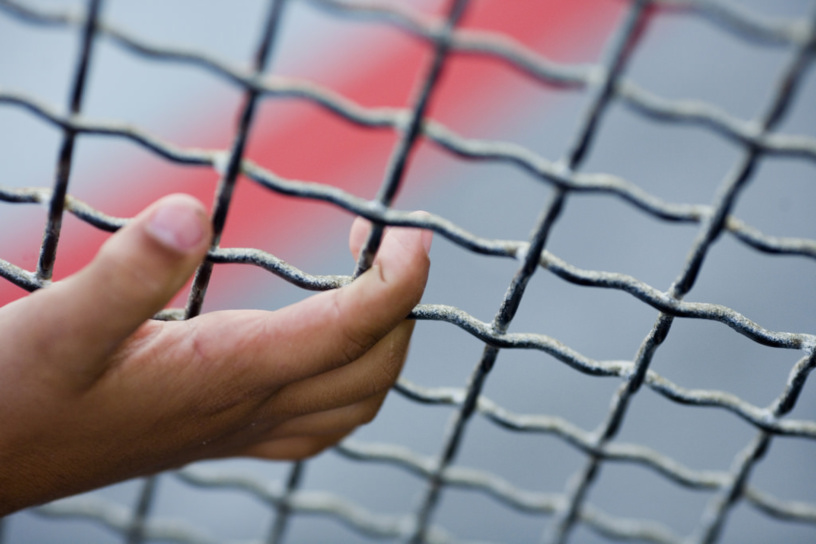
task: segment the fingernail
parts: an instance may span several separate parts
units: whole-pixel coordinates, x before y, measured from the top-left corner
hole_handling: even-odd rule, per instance
[[[429,230],[421,230],[421,241],[426,254],[430,253],[433,237],[433,231]],[[414,211],[409,215],[415,216],[422,219],[426,219],[430,217],[429,212],[421,211]]]
[[[421,240],[426,254],[430,253],[433,237],[433,232],[429,230],[423,230],[421,234]]]
[[[191,197],[179,197],[169,199],[155,210],[147,225],[147,231],[157,241],[171,249],[181,252],[186,252],[199,246],[205,234],[204,215],[200,204]]]

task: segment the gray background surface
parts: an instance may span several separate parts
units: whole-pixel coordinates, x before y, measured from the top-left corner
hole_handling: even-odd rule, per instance
[[[661,18],[649,30],[626,71],[630,78],[660,96],[704,100],[746,120],[761,112],[791,51],[785,47],[752,45],[699,18],[679,16]],[[742,151],[737,145],[702,127],[648,121],[617,103],[608,111],[583,172],[612,172],[671,202],[707,203]],[[580,268],[623,272],[664,290],[678,274],[698,227],[659,222],[611,195],[572,195],[547,249]],[[551,189],[517,168],[461,160],[428,149],[417,156],[397,208],[430,210],[486,238],[526,239]],[[810,258],[764,256],[726,235],[716,243],[688,300],[714,302],[733,308],[770,330],[816,333],[816,263]],[[510,332],[542,332],[593,358],[631,360],[658,313],[624,292],[577,287],[541,270],[533,278]],[[759,346],[718,323],[678,319],[651,368],[684,387],[725,390],[762,407],[780,393],[798,353]],[[118,62],[128,55],[109,46],[100,48],[86,109],[88,117],[126,119],[172,140],[176,133],[168,114],[182,118],[238,92],[208,74],[191,69],[148,69],[143,62]],[[697,469],[727,470],[733,458],[756,434],[755,428],[722,409],[679,406],[645,388],[635,397],[617,441],[647,445]],[[589,431],[605,419],[618,380],[582,375],[540,352],[504,349],[483,393],[509,411],[558,415]],[[211,51],[245,65],[263,11],[261,2],[141,2],[109,1],[104,16],[143,36]],[[569,477],[585,463],[585,456],[553,436],[509,432],[476,415],[468,428],[456,465],[488,470],[526,490],[562,492]],[[768,234],[816,239],[816,164],[807,159],[765,158],[733,213]],[[680,535],[691,533],[712,494],[683,488],[639,465],[605,463],[588,501],[617,516],[658,520]],[[23,90],[57,107],[65,102],[77,43],[72,32],[29,27],[0,14],[0,86]],[[519,263],[473,255],[437,235],[432,254],[433,270],[423,302],[454,305],[489,323]],[[240,492],[196,489],[168,476],[161,477],[155,517],[183,519],[220,540],[260,539],[274,518],[270,508]],[[426,482],[396,467],[350,461],[330,451],[308,464],[303,489],[331,491],[380,514],[404,514],[414,509]],[[448,488],[433,521],[463,539],[510,542],[537,542],[550,518],[517,512],[478,492]],[[539,116],[530,95],[498,105],[481,124],[556,161],[564,153],[586,100],[586,93],[565,92]],[[483,344],[450,324],[419,321],[404,376],[421,385],[463,387],[481,352]],[[61,133],[17,109],[0,105],[0,184],[48,185]],[[392,393],[377,420],[354,435],[356,439],[401,444],[428,456],[438,455],[453,409],[415,404]],[[816,444],[807,439],[777,438],[751,478],[752,484],[783,499],[816,502]],[[121,537],[85,521],[48,519],[26,511],[6,520],[5,542],[122,542]],[[776,521],[740,503],[729,518],[723,543],[813,542],[815,526]],[[321,56],[335,29],[324,17],[306,8],[293,9],[284,38],[289,54],[275,62],[281,74]],[[296,515],[288,532],[290,542],[357,542],[369,540],[327,517]],[[302,255],[296,265],[312,273],[350,273],[344,233],[331,231],[322,251]],[[811,70],[780,133],[816,135],[816,72]],[[270,483],[285,476],[288,465],[241,460],[204,463],[201,470],[235,471]],[[275,308],[301,298],[303,293],[276,280],[273,288],[231,301],[235,307]],[[812,10],[812,1],[756,1],[740,4],[780,16],[797,16]],[[6,233],[21,222],[37,230],[39,223],[8,205],[1,205],[0,221]],[[77,172],[89,172],[108,153],[102,144],[81,148]],[[139,484],[128,482],[97,492],[124,505],[133,504]],[[144,94],[121,82],[159,76],[168,96]],[[816,398],[810,382],[791,417],[813,420]],[[599,537],[580,525],[573,535],[573,542],[600,542]],[[423,179],[423,190],[411,190],[411,180]],[[206,99],[195,91],[207,84]],[[70,2],[41,2],[54,7]]]

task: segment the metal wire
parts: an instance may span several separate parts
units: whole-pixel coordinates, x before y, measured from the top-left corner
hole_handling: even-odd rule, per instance
[[[56,177],[49,205],[49,213],[42,244],[37,269],[37,276],[42,281],[50,281],[52,275],[61,228],[63,213],[71,168],[76,132],[70,128],[65,128],[63,139],[58,158]],[[69,100],[69,109],[70,115],[75,115],[80,112],[94,40],[96,33],[95,29],[101,6],[101,0],[94,0],[88,4],[88,13],[84,23],[81,47]]]
[[[671,298],[682,299],[691,289],[698,275],[710,247],[722,231],[725,218],[733,206],[740,191],[749,179],[760,155],[759,150],[750,146],[745,155],[723,182],[712,207],[713,211],[702,224],[682,272],[670,287],[668,294]],[[635,358],[634,370],[620,387],[614,397],[608,419],[597,432],[599,444],[610,441],[618,433],[632,398],[640,387],[657,350],[667,337],[674,318],[668,314],[661,314],[652,329],[642,343]],[[558,518],[547,538],[547,542],[564,542],[577,519],[577,513],[585,499],[592,482],[598,477],[601,461],[596,457],[591,457],[586,466],[570,480],[569,505]],[[759,122],[762,131],[769,131],[781,118],[790,100],[794,88],[810,58],[811,43],[806,42],[799,50],[790,70],[783,77],[779,90],[768,111]],[[698,541],[713,542],[728,510],[723,505],[714,516],[708,511],[706,516],[714,519],[703,522],[706,527]],[[739,475],[735,476],[727,500],[720,503],[733,504],[739,497],[749,461],[740,462]],[[768,433],[764,433],[746,456],[755,458],[767,445]]]
[[[389,207],[397,193],[407,167],[409,157],[418,139],[424,118],[433,90],[442,71],[445,59],[450,46],[450,38],[455,26],[464,14],[468,0],[451,0],[449,4],[445,26],[435,42],[435,50],[426,74],[423,78],[410,114],[410,118],[390,159],[386,176],[375,200],[381,206]],[[354,275],[356,277],[371,267],[384,233],[383,224],[375,222],[361,251]]]
[[[269,485],[250,478],[189,467],[169,476],[194,487],[239,490],[268,504],[277,513],[264,542],[284,542],[289,517],[306,512],[335,519],[367,537],[418,542],[460,542],[456,537],[432,522],[442,492],[455,488],[481,493],[511,508],[553,518],[545,537],[548,542],[566,542],[578,523],[612,539],[666,543],[717,542],[730,511],[741,500],[770,517],[816,525],[816,504],[781,499],[750,484],[750,475],[776,435],[816,439],[816,420],[788,419],[816,361],[816,333],[769,330],[728,306],[686,300],[711,246],[724,232],[756,251],[816,259],[816,239],[771,237],[734,216],[731,210],[762,158],[773,156],[816,162],[816,137],[775,132],[816,52],[816,21],[772,19],[720,0],[633,0],[602,65],[559,65],[499,33],[455,29],[468,2],[452,0],[445,20],[429,20],[405,8],[362,1],[301,0],[338,17],[366,18],[429,42],[435,49],[410,109],[368,108],[317,84],[264,73],[286,2],[272,0],[251,72],[202,52],[155,44],[99,19],[100,0],[89,0],[85,14],[50,11],[16,0],[0,0],[0,12],[29,24],[76,28],[82,38],[67,113],[62,113],[30,95],[0,86],[0,104],[25,111],[64,132],[54,188],[0,189],[0,200],[11,204],[48,203],[50,212],[37,271],[28,271],[0,258],[0,276],[31,292],[50,282],[64,210],[96,228],[113,232],[128,221],[97,210],[67,193],[75,138],[93,135],[123,139],[176,164],[211,167],[221,174],[213,219],[216,235],[206,262],[198,272],[186,309],[161,312],[159,319],[184,319],[199,314],[214,264],[242,263],[260,267],[305,290],[326,290],[345,285],[371,264],[386,224],[429,228],[467,251],[520,261],[495,318],[487,324],[460,309],[438,304],[419,304],[412,313],[413,318],[453,324],[486,344],[465,388],[426,387],[401,378],[395,390],[414,402],[455,407],[455,415],[438,457],[430,458],[400,446],[347,440],[335,450],[351,460],[399,466],[427,484],[416,510],[397,517],[372,512],[339,495],[298,489],[307,464],[297,462],[281,485]],[[650,15],[676,11],[702,18],[744,40],[770,47],[793,47],[796,52],[765,115],[747,122],[705,102],[663,99],[625,77],[625,66]],[[106,39],[139,57],[197,67],[244,90],[244,106],[231,150],[186,149],[122,122],[84,118],[81,102],[96,39]],[[467,138],[424,115],[448,53],[488,56],[561,90],[589,89],[592,97],[565,158],[554,162],[516,143]],[[332,186],[281,177],[243,157],[258,100],[306,100],[354,125],[401,132],[378,196],[370,202]],[[483,239],[439,215],[419,216],[390,208],[413,148],[421,136],[461,159],[511,164],[555,188],[526,241]],[[663,123],[695,124],[740,146],[745,151],[709,205],[670,203],[615,175],[581,171],[608,105],[617,101],[646,118]],[[221,248],[219,242],[235,183],[240,175],[275,193],[326,202],[371,220],[376,226],[352,276],[316,276],[303,271],[269,253],[255,248]],[[547,237],[573,193],[607,193],[652,217],[665,221],[697,224],[700,228],[679,275],[666,292],[626,274],[580,269],[546,250]],[[570,284],[622,291],[660,312],[632,361],[593,360],[549,336],[534,332],[507,332],[530,279],[539,267]],[[758,344],[801,352],[782,391],[769,407],[756,406],[727,391],[688,389],[656,373],[649,365],[677,317],[717,321]],[[558,416],[513,413],[486,397],[482,390],[502,349],[539,350],[585,375],[617,377],[621,381],[604,422],[592,433]],[[735,456],[729,471],[697,470],[645,445],[615,441],[641,385],[678,404],[718,408],[730,412],[757,429],[756,437]],[[560,494],[523,489],[490,472],[454,465],[470,420],[477,414],[506,430],[555,436],[588,458]],[[640,465],[681,486],[715,492],[694,533],[683,538],[657,521],[616,518],[588,502],[592,486],[607,461]],[[152,513],[157,480],[148,478],[133,510],[91,495],[40,507],[37,514],[93,521],[111,529],[132,544],[155,539],[172,542],[208,543],[220,540],[185,522],[164,519]]]

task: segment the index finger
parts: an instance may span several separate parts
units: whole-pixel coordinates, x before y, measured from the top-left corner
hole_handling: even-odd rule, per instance
[[[280,386],[328,371],[356,360],[405,319],[420,299],[426,283],[430,264],[426,248],[430,246],[431,232],[405,228],[394,228],[388,230],[372,267],[352,283],[341,288],[318,294],[298,303],[273,312],[218,312],[197,317],[194,329],[196,349],[209,360],[233,360],[252,373],[261,373],[254,378]]]

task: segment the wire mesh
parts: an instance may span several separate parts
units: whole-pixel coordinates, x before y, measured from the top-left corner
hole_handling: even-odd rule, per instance
[[[812,168],[816,159],[816,136],[777,132],[803,85],[816,48],[816,5],[810,18],[777,19],[719,0],[637,0],[629,2],[599,64],[565,65],[547,59],[506,35],[456,28],[468,9],[467,0],[449,1],[446,15],[432,20],[402,5],[334,0],[271,0],[250,71],[201,51],[163,46],[104,21],[102,0],[90,0],[83,12],[53,11],[15,0],[1,0],[0,13],[19,22],[53,29],[70,28],[83,38],[73,75],[68,108],[64,113],[25,92],[16,92],[0,80],[0,105],[24,111],[61,131],[63,139],[53,188],[0,187],[0,200],[11,204],[38,203],[49,206],[48,219],[36,271],[0,259],[0,276],[30,292],[50,283],[65,211],[98,229],[113,232],[127,222],[70,195],[73,142],[90,135],[121,139],[175,164],[213,168],[219,175],[213,218],[216,235],[206,262],[198,270],[185,310],[166,310],[159,318],[190,319],[200,314],[214,266],[238,262],[259,267],[305,290],[326,290],[344,285],[369,266],[387,224],[431,229],[457,247],[478,255],[516,260],[517,267],[493,320],[488,323],[455,306],[423,302],[412,311],[414,319],[454,325],[485,345],[464,387],[458,388],[423,386],[402,377],[395,389],[402,397],[421,404],[451,407],[452,416],[436,454],[429,456],[400,445],[347,439],[334,452],[367,466],[392,465],[413,474],[422,483],[415,507],[396,516],[374,512],[338,494],[301,488],[308,461],[294,464],[284,478],[271,482],[193,466],[145,481],[132,508],[91,494],[34,509],[37,515],[100,523],[128,543],[159,541],[200,543],[221,541],[190,523],[156,515],[157,478],[171,478],[203,490],[235,490],[259,500],[276,514],[261,542],[286,542],[291,518],[308,514],[337,520],[365,537],[413,542],[452,542],[460,540],[436,521],[442,495],[458,489],[479,492],[511,509],[539,517],[545,543],[575,541],[580,527],[614,540],[667,543],[720,541],[737,505],[746,504],[762,515],[816,529],[816,503],[780,498],[751,484],[751,475],[778,437],[816,438],[816,420],[790,417],[816,361],[816,333],[773,331],[730,307],[716,303],[686,301],[715,243],[726,233],[748,248],[770,255],[816,259],[816,239],[771,236],[737,218],[732,211],[764,159],[800,160]],[[82,99],[97,40],[107,40],[136,57],[194,67],[243,89],[243,102],[231,149],[213,150],[183,147],[127,123],[89,118],[82,114]],[[303,3],[343,20],[364,19],[428,43],[433,51],[418,78],[412,106],[405,109],[363,106],[325,86],[267,73],[280,23],[290,6]],[[789,59],[770,99],[757,118],[744,120],[709,102],[659,97],[627,77],[627,64],[639,49],[640,39],[658,19],[681,16],[710,21],[718,30],[759,48],[783,47]],[[449,55],[471,55],[503,62],[543,85],[565,93],[588,91],[589,98],[565,153],[557,161],[510,141],[468,138],[429,116],[427,110]],[[372,201],[332,185],[286,178],[246,158],[244,148],[260,102],[269,98],[306,101],[355,126],[393,130],[398,134],[379,193]],[[423,139],[461,160],[516,166],[532,181],[553,187],[527,241],[483,238],[438,213],[420,216],[392,207],[413,153]],[[709,204],[681,204],[668,201],[617,174],[583,172],[611,108],[622,104],[651,123],[698,126],[735,146],[740,153]],[[321,202],[371,220],[376,226],[352,275],[313,275],[260,248],[220,247],[220,235],[230,209],[232,192],[240,175],[277,194]],[[665,224],[695,224],[697,231],[677,277],[665,291],[625,273],[583,269],[560,258],[548,250],[548,241],[572,200],[583,194],[605,195]],[[596,360],[541,332],[513,332],[512,324],[533,276],[540,268],[572,285],[623,292],[659,313],[630,360]],[[686,388],[651,369],[676,320],[716,321],[759,345],[799,352],[782,390],[769,406],[758,406],[729,391]],[[728,411],[755,429],[755,436],[734,457],[729,470],[698,470],[646,445],[618,441],[642,386],[674,403]],[[580,374],[618,379],[608,411],[597,429],[590,431],[558,415],[517,413],[486,397],[485,388],[498,361],[509,349],[541,352]],[[547,492],[519,487],[496,473],[457,465],[475,415],[513,432],[552,436],[570,446],[582,462],[560,490]],[[682,536],[662,521],[614,516],[589,502],[592,492],[612,461],[645,467],[680,487],[710,492],[693,530]],[[547,470],[545,460],[528,470]]]

